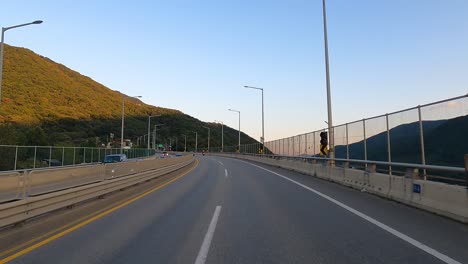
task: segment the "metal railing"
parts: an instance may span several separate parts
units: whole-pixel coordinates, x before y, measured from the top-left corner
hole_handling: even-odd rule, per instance
[[[0,171],[16,171],[20,170],[42,168],[46,167],[67,166],[74,166],[78,165],[98,163],[102,161],[106,155],[122,153],[122,149],[118,148],[104,148],[82,147],[70,147],[48,146],[29,146],[7,145],[0,145]],[[155,154],[155,150],[141,149],[134,148],[130,149],[123,149],[123,153],[130,159],[147,157]]]
[[[337,162],[343,162],[347,160],[360,161],[364,164],[368,161],[378,162],[379,166],[384,166],[389,175],[403,173],[395,169],[396,164],[410,164],[413,168],[415,164],[447,167],[457,167],[456,171],[460,172],[460,168],[464,167],[464,154],[468,153],[466,131],[462,132],[466,127],[468,120],[468,94],[465,95],[368,118],[334,126],[332,133],[328,135],[334,135],[335,146],[334,151]],[[320,155],[320,132],[328,131],[328,127],[319,130],[294,136],[266,142],[264,154],[273,154],[285,156],[292,156],[315,157]],[[464,181],[465,175],[457,173],[446,175],[447,171],[438,171],[433,175],[429,175],[430,168],[422,166],[422,178],[446,176],[457,181]],[[241,145],[240,153],[259,153],[262,145],[258,144]],[[238,152],[236,145],[223,148],[227,152]]]

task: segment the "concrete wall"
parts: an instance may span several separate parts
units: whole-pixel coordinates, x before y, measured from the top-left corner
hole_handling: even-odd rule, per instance
[[[322,164],[306,162],[305,160],[291,159],[279,159],[263,157],[228,154],[219,154],[221,155],[258,162],[291,170],[341,184],[360,190],[364,190],[370,193],[416,207],[463,222],[468,224],[468,191],[466,187],[430,181],[415,179],[411,177],[395,176],[373,172],[347,168],[331,167]],[[420,186],[420,193],[413,192],[413,187],[414,183]]]
[[[121,177],[162,168],[192,159],[192,155],[188,155],[180,157],[162,159],[152,158],[136,160],[131,160],[127,162],[70,167],[62,167],[42,169],[21,172],[5,173],[0,174],[0,202],[17,199],[24,195],[34,196],[55,191],[102,181]]]

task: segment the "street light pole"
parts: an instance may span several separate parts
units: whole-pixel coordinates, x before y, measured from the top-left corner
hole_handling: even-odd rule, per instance
[[[240,154],[240,145],[241,147],[240,138],[240,134],[241,136],[240,131],[240,111],[231,109],[228,109],[228,110],[233,112],[237,112],[239,117],[238,136],[238,150]]]
[[[205,127],[204,125],[204,128],[208,129],[208,152],[210,152],[210,128],[209,127]]]
[[[254,89],[259,90],[261,90],[262,96],[262,136],[261,140],[262,146],[262,155],[264,152],[264,144],[265,140],[264,133],[264,90],[265,89],[256,87],[248,86],[244,86],[244,88]]]
[[[150,119],[153,117],[158,117],[162,115],[155,115],[153,116],[148,116],[148,137],[147,148],[149,151],[150,147],[150,132],[151,134],[150,129]]]
[[[215,122],[220,123],[222,127],[222,132],[221,130],[222,136],[222,141],[221,152],[224,152],[224,133],[223,131],[224,127],[224,123],[220,121],[216,121],[215,119]]]
[[[1,34],[0,53],[0,105],[1,103],[1,98],[2,84],[3,70],[3,66],[4,46],[4,33],[8,30],[15,28],[22,27],[34,24],[40,24],[44,22],[40,20],[37,20],[32,22],[18,25],[7,27],[2,27]]]
[[[334,147],[334,135],[332,118],[331,95],[329,65],[328,42],[327,24],[326,15],[326,1],[322,0],[323,6],[323,13],[324,35],[325,58],[326,74],[327,96],[328,125],[329,137],[329,156],[332,160],[335,158]],[[330,163],[333,167],[335,161],[331,160]]]
[[[157,136],[157,128],[158,126],[162,126],[166,124],[155,124],[154,126],[154,130],[153,145],[153,149],[156,150],[158,148],[156,144],[157,144],[156,140]]]
[[[121,154],[123,153],[123,149],[124,135],[124,125],[125,107],[125,95],[123,95],[122,98],[122,113],[121,130]],[[140,98],[143,96],[132,96],[130,97],[136,98]]]
[[[193,133],[195,133],[196,137],[195,148],[195,152],[196,154],[198,149],[197,146],[197,141],[198,133],[194,131],[190,131]]]
[[[186,152],[186,135],[184,134],[181,135],[184,136],[184,152]]]

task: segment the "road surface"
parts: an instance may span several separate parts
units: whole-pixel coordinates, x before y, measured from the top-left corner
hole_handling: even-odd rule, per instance
[[[189,173],[175,181],[111,213],[101,217],[56,239],[46,241],[38,247],[15,258],[9,263],[223,263],[445,263],[468,263],[468,226],[413,208],[308,176],[285,170],[223,157],[209,156],[200,157],[198,166]]]

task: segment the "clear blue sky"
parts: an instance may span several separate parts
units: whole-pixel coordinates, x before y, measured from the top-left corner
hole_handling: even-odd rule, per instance
[[[265,87],[265,132],[267,141],[323,128],[327,117],[321,0],[233,0],[165,1],[27,0],[23,1],[2,1],[0,8],[0,26],[9,26],[38,19],[44,20],[43,24],[13,30],[6,32],[6,43],[27,48],[76,70],[113,89],[132,95],[142,95],[145,103],[177,109],[204,121],[220,120],[237,129],[237,114],[226,110],[232,108],[242,111],[242,130],[259,140],[261,133],[261,99],[259,91],[243,89],[243,85]],[[334,123],[338,124],[468,93],[468,0],[328,0],[327,5]]]

